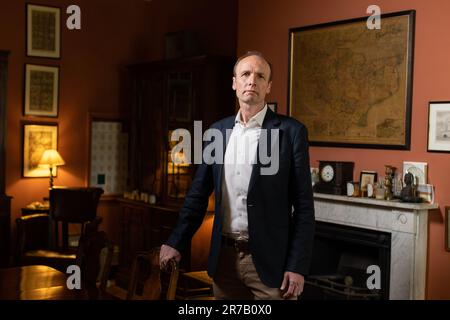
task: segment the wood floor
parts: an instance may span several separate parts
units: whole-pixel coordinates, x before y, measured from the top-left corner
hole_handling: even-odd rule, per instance
[[[207,275],[206,271],[197,271],[195,272],[181,272],[180,275],[177,286],[177,291],[176,300],[214,300],[212,289],[212,279]],[[110,280],[106,289],[105,299],[113,299],[126,300],[127,290],[116,285],[114,280]],[[132,300],[140,300],[140,296],[135,296]]]

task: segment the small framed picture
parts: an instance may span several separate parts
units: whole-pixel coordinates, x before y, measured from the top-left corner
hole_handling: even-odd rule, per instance
[[[277,103],[275,102],[268,102],[267,105],[274,113],[277,113]]]
[[[414,178],[414,184],[418,185],[422,185],[427,184],[427,178],[428,164],[424,162],[418,162],[404,161],[403,164],[403,178],[408,172],[413,174]]]
[[[429,102],[428,129],[428,152],[450,152],[450,102]]]
[[[27,64],[25,70],[25,97],[24,114],[29,115],[53,117],[57,117],[58,112],[59,68],[55,67],[36,65]]]
[[[446,251],[450,251],[450,206],[446,206],[445,209],[445,247]]]
[[[60,58],[60,8],[45,6],[31,4],[27,4],[27,55],[30,56],[54,58]]]
[[[44,151],[48,149],[57,149],[57,134],[58,128],[56,124],[24,124],[23,129],[23,177],[49,177],[49,172],[48,168],[42,168],[38,166],[39,161]],[[54,176],[56,176],[57,172],[55,167],[54,172]]]
[[[360,190],[363,191],[367,191],[367,186],[369,183],[373,187],[375,183],[377,180],[377,172],[373,171],[361,171],[360,176]]]
[[[435,192],[434,190],[434,186],[430,184],[418,184],[416,188],[416,195],[424,200],[425,202],[430,203],[434,203],[434,196]]]

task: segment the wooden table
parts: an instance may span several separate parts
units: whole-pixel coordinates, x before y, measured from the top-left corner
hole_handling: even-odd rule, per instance
[[[85,300],[89,297],[84,289],[77,289],[69,290],[66,285],[68,275],[50,267],[41,265],[28,266],[0,269],[0,300]]]
[[[34,214],[42,213],[49,214],[50,210],[50,208],[49,207],[45,208],[34,209],[25,207],[23,208],[21,208],[21,212],[22,216],[24,216]]]

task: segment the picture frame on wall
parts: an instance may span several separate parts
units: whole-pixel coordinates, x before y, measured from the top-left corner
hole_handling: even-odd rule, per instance
[[[48,149],[57,149],[58,128],[57,124],[47,124],[27,123],[23,125],[23,161],[22,165],[23,169],[22,173],[23,177],[49,177],[49,171],[47,167],[39,167],[38,164],[43,152]],[[52,174],[57,177],[57,167],[55,167]]]
[[[450,206],[446,206],[445,209],[445,247],[446,251],[450,251]]]
[[[310,145],[315,146],[410,150],[412,94],[412,81],[415,17],[415,10],[381,14],[382,28],[376,31],[367,29],[367,17],[365,17],[289,29],[289,62],[288,111],[289,115],[305,124],[308,130]]]
[[[31,4],[26,4],[27,14],[27,56],[54,58],[56,59],[60,58],[61,37],[60,22],[60,8],[54,7]]]
[[[25,90],[24,111],[24,115],[28,115],[52,117],[57,117],[58,113],[59,91],[59,67],[26,64],[25,71]]]
[[[450,102],[429,102],[428,125],[428,139],[427,152],[450,152]]]

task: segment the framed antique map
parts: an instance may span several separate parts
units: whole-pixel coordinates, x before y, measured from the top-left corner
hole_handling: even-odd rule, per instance
[[[317,146],[356,147],[390,149],[410,149],[410,133],[412,94],[412,71],[415,10],[381,15],[381,29],[367,29],[367,17],[291,29],[289,49],[290,57],[288,103],[290,115],[305,124],[308,129],[310,144]]]

